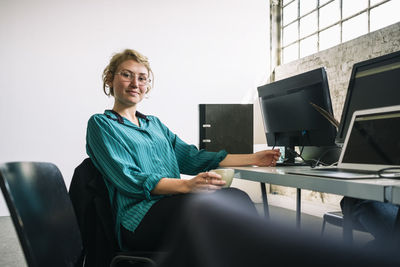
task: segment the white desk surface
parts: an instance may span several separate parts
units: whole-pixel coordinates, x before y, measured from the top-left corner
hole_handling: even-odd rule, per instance
[[[292,166],[288,167],[233,167],[235,170],[235,178],[284,186],[329,193],[357,198],[373,200],[384,202],[394,202],[400,205],[400,180],[382,178],[364,179],[341,179],[292,174],[287,173],[295,169],[297,170],[308,169],[311,167],[303,166]]]

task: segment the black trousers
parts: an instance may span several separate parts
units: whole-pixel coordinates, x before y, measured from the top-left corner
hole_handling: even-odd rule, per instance
[[[233,205],[240,207],[254,216],[258,216],[254,204],[246,193],[236,188],[223,188],[212,193],[192,194],[182,194],[166,197],[160,200],[152,206],[134,232],[128,230],[121,226],[121,237],[124,248],[131,250],[150,251],[164,251],[169,250],[169,245],[171,241],[179,236],[180,229],[185,223],[184,219],[191,215],[194,211],[187,208],[188,203],[200,195],[212,199],[222,199],[231,201]],[[208,205],[218,205],[212,202]],[[196,231],[195,226],[193,226],[193,231]]]
[[[253,267],[264,266],[358,266],[380,266],[400,266],[400,261],[397,249],[391,250],[387,248],[383,251],[350,246],[336,240],[324,239],[317,235],[300,231],[283,223],[272,223],[259,216],[255,216],[246,206],[238,202],[236,198],[215,194],[210,196],[204,195],[196,195],[188,201],[183,209],[183,218],[179,221],[183,223],[178,227],[174,237],[169,239],[168,245],[170,252],[157,260],[160,266],[218,267],[223,266],[235,267],[249,266]]]

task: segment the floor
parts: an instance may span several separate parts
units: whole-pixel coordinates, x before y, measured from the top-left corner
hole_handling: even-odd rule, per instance
[[[10,217],[6,216],[4,217],[0,217],[0,267],[23,267],[27,266]],[[269,209],[271,221],[275,221],[284,222],[295,226],[295,214],[294,210],[278,206],[270,205]],[[302,223],[302,230],[313,232],[317,234],[321,232],[322,219],[320,216],[316,216],[305,213],[303,213],[301,217]],[[327,225],[325,231],[325,236],[335,239],[341,239],[342,235],[341,228],[331,225]],[[370,240],[371,240],[371,236],[368,234],[355,231],[354,234],[354,243],[361,246]],[[263,208],[262,204],[256,204],[257,210],[263,215]]]
[[[10,217],[6,216],[2,216],[0,219],[0,267],[23,267],[27,266],[19,243],[16,234],[15,230]]]

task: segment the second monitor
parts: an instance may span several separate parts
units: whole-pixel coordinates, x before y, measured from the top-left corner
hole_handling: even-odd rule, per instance
[[[333,115],[328,82],[326,73],[324,68],[320,68],[310,71],[258,87],[258,94],[268,146],[285,146],[293,149],[296,146],[331,146],[335,145],[336,127],[325,118],[312,104],[316,105]],[[289,161],[293,161],[292,157]]]

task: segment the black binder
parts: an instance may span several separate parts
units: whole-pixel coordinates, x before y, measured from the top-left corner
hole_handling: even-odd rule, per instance
[[[200,137],[199,148],[208,150],[209,151],[218,151],[224,149],[229,153],[234,154],[240,154],[253,153],[253,104],[199,104]]]

